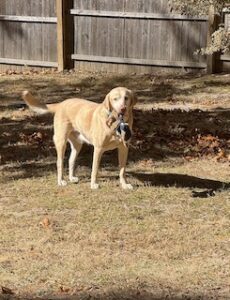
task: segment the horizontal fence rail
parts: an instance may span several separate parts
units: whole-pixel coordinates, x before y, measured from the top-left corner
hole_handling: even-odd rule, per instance
[[[225,61],[230,62],[230,55],[221,55],[220,58],[221,61]]]
[[[201,68],[201,69],[206,67],[206,63],[187,62],[179,61],[178,62],[174,61],[154,60],[128,58],[110,57],[102,56],[84,55],[78,54],[73,54],[71,58],[78,61],[97,62],[107,63],[128,64],[136,65],[149,66],[157,66],[168,67],[172,67],[197,68]]]
[[[183,15],[175,14],[167,14],[149,13],[137,12],[139,13],[132,12],[128,12],[108,11],[101,11],[89,10],[71,9],[70,12],[71,15],[80,16],[91,17],[112,18],[137,19],[158,20],[171,20],[192,21],[202,21],[207,22],[209,18],[205,17],[192,17]]]
[[[29,66],[45,67],[52,68],[52,67],[54,68],[58,67],[58,63],[57,62],[41,61],[30,60],[18,59],[4,58],[0,58],[0,64],[14,65]]]
[[[0,21],[17,22],[34,23],[55,23],[53,24],[57,23],[57,18],[55,17],[46,17],[28,16],[20,16],[4,15],[0,15]]]

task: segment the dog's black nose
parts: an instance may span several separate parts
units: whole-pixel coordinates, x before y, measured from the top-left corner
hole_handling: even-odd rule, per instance
[[[122,107],[121,110],[121,114],[124,114],[126,111],[126,107]]]

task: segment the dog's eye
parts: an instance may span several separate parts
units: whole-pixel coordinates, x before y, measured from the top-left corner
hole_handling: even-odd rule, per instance
[[[114,97],[114,101],[117,101],[118,100],[117,96],[115,99]]]
[[[125,96],[125,101],[128,101],[129,97],[128,99],[128,96]]]

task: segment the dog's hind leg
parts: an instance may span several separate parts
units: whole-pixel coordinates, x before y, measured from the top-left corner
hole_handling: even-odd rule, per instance
[[[61,139],[55,135],[54,135],[53,139],[55,144],[57,155],[57,168],[58,184],[59,186],[63,186],[67,185],[67,183],[64,179],[63,177],[64,159],[65,152],[66,148],[67,138]]]
[[[79,181],[78,177],[74,176],[75,163],[78,155],[79,155],[80,152],[82,147],[82,143],[80,143],[74,134],[70,134],[68,141],[69,141],[71,148],[71,153],[69,159],[69,178],[70,182],[75,183],[76,183]]]
[[[70,132],[71,128],[70,128],[68,123],[65,124],[65,122],[61,123],[57,117],[57,115],[55,115],[54,122],[54,135],[53,139],[55,144],[57,155],[57,165],[58,185],[60,186],[64,186],[68,183],[64,180],[63,176],[64,162],[64,158],[66,147],[68,136]]]

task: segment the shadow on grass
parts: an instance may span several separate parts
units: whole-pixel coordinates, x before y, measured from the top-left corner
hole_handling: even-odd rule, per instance
[[[15,106],[22,104],[21,93],[23,90],[28,89],[36,96],[46,102],[52,103],[62,101],[68,98],[84,98],[94,101],[98,103],[102,102],[108,92],[112,89],[119,86],[124,86],[134,90],[142,103],[153,104],[160,102],[167,102],[177,96],[183,96],[190,95],[202,92],[213,93],[213,88],[229,87],[229,83],[226,78],[217,78],[207,77],[193,74],[187,75],[153,75],[119,75],[95,76],[91,75],[81,78],[77,74],[66,75],[65,80],[62,80],[62,77],[48,76],[39,76],[31,78],[25,76],[13,79],[6,78],[1,80],[2,90],[0,94],[0,107],[1,109],[11,104],[11,109]],[[14,88],[12,91],[12,84]]]
[[[41,297],[37,298],[33,297],[18,297],[9,295],[4,297],[0,295],[0,300],[30,300],[34,299],[45,300],[84,300],[88,299],[97,300],[166,300],[202,300],[217,299],[218,295],[217,296],[218,291],[212,290],[209,292],[195,290],[197,291],[191,291],[187,290],[183,291],[174,290],[171,286],[164,287],[162,284],[161,287],[156,288],[151,291],[148,291],[144,288],[128,289],[130,288],[125,289],[123,288],[119,290],[114,289],[104,292],[100,292],[100,290],[93,291],[80,292],[70,296],[64,294],[57,296],[58,295],[53,295],[49,297]]]
[[[183,188],[193,188],[208,189],[215,190],[230,189],[230,183],[213,180],[208,179],[204,179],[197,177],[187,175],[170,173],[138,173],[129,172],[132,176],[140,181],[145,185],[152,186],[158,186],[171,187],[173,186]]]
[[[226,140],[230,139],[230,109],[218,109],[214,111],[202,111],[198,109],[186,111],[181,109],[169,110],[158,109],[148,111],[134,110],[134,140],[146,143],[150,146],[156,145],[160,146],[167,145],[170,150],[170,143],[178,142],[178,153],[175,148],[171,152],[175,151],[175,155],[182,155],[188,143],[193,144],[198,135],[209,135],[217,136]],[[18,120],[9,117],[0,119],[0,135],[1,133],[0,146],[5,147],[11,145],[15,142],[20,141],[20,134],[28,135],[38,131],[42,132],[44,136],[43,142],[45,147],[47,143],[53,145],[52,138],[53,131],[52,126],[53,120],[53,116],[49,115],[41,116],[31,115]],[[145,153],[147,153],[149,149],[140,149],[143,150],[142,158],[145,158]],[[161,152],[167,156],[167,150],[164,150],[164,147],[161,147]],[[20,112],[16,114],[20,116]],[[29,144],[27,148],[31,148]]]
[[[183,159],[188,156],[199,158],[204,156],[215,157],[221,151],[228,153],[230,150],[230,133],[229,129],[230,125],[230,110],[205,111],[195,110],[186,111],[180,110],[159,110],[147,111],[135,110],[134,113],[135,118],[134,123],[134,134],[129,156],[129,161],[136,162],[140,160],[146,160],[151,159],[155,161],[160,161],[163,159]],[[1,118],[0,124],[1,167],[7,171],[15,173],[11,178],[25,178],[33,176],[38,177],[56,169],[55,165],[56,155],[52,137],[53,133],[52,122],[53,117],[48,115],[42,116],[35,116],[31,115],[21,119]],[[91,168],[92,158],[92,147],[85,145],[80,154],[77,164]],[[105,165],[112,164],[117,168],[117,155],[115,151],[104,153],[102,161]],[[69,147],[66,154],[67,159],[69,152]],[[156,175],[152,178],[156,181]],[[19,172],[17,176],[17,168]]]
[[[108,91],[117,86],[123,85],[135,90],[143,103],[153,103],[167,101],[167,97],[176,94],[185,94],[199,90],[201,85],[193,84],[194,76],[155,76],[151,75],[137,76],[109,76],[77,78],[77,75],[70,75],[67,83],[58,78],[53,77],[17,78],[13,80],[5,79],[1,81],[2,90],[0,108],[2,110],[9,110],[11,114],[15,113],[23,118],[3,117],[0,121],[0,127],[1,167],[11,172],[17,168],[23,178],[32,176],[39,177],[56,169],[55,165],[56,155],[52,138],[53,133],[52,122],[53,116],[37,116],[33,115],[24,117],[21,111],[25,106],[20,95],[19,90],[10,95],[9,91],[13,81],[15,88],[23,83],[23,87],[40,94],[45,102],[54,102],[62,100],[68,97],[81,97],[90,99],[96,102],[101,102]],[[228,154],[230,150],[230,111],[226,109],[220,109],[213,111],[189,110],[188,111],[176,109],[172,110],[165,110],[160,109],[151,111],[134,110],[134,129],[133,146],[130,150],[129,161],[135,162],[141,160],[151,159],[156,161],[169,158],[200,157],[207,155],[214,157],[222,150]],[[92,156],[92,148],[84,146],[78,161],[79,164],[91,168]],[[224,86],[227,82],[206,76],[202,81],[203,86]],[[111,162],[117,168],[117,155],[112,152],[108,152],[103,157],[103,161],[107,164]],[[179,85],[183,82],[192,82],[186,89],[182,90]],[[40,140],[35,137],[38,132],[41,136]],[[173,80],[178,80],[176,85]],[[142,88],[137,90],[137,86]],[[43,159],[45,163],[40,163]]]

